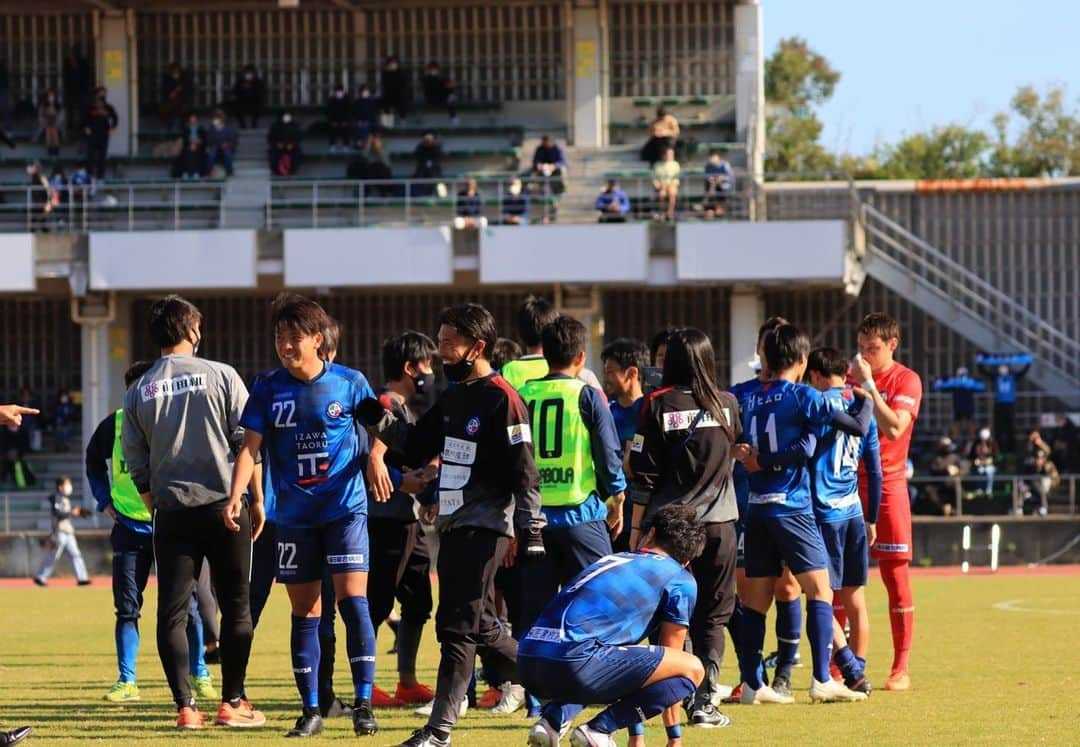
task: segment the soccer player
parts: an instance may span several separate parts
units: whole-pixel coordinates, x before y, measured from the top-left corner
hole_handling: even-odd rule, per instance
[[[650,365],[649,350],[643,343],[625,338],[620,338],[605,346],[601,354],[603,365],[603,381],[605,393],[609,396],[609,404],[620,442],[620,456],[623,460],[624,472],[628,470],[628,457],[631,443],[636,432],[638,419],[644,396],[642,386],[642,371]],[[613,541],[613,547],[618,551],[627,551],[629,547],[629,536],[632,519],[632,503],[628,501],[624,503],[622,531]]]
[[[533,435],[533,452],[539,474],[543,511],[547,521],[543,533],[545,558],[521,566],[520,581],[523,596],[521,616],[513,622],[515,631],[527,630],[557,591],[588,566],[612,552],[611,536],[620,534],[626,485],[615,424],[602,393],[577,378],[585,363],[586,328],[577,319],[560,315],[542,331],[542,344],[549,371],[545,377],[527,382],[519,392],[528,409]],[[511,696],[524,697],[524,690]]]
[[[844,677],[845,685],[850,689],[869,694],[871,687],[865,675],[869,638],[869,617],[864,593],[868,572],[868,546],[875,540],[877,519],[881,496],[881,471],[877,425],[873,421],[864,440],[829,427],[817,431],[817,447],[811,466],[814,509],[830,561],[829,574],[838,624],[834,636],[834,660]],[[837,349],[825,347],[810,351],[807,368],[810,382],[835,409],[847,408],[850,404],[845,387],[849,361]],[[858,469],[860,463],[865,465],[869,490],[867,511],[864,517],[858,490]],[[844,617],[850,622],[850,641],[844,641],[842,623]]]
[[[426,519],[436,516],[441,542],[438,558],[439,600],[435,626],[442,650],[435,697],[428,723],[403,743],[403,747],[446,747],[466,693],[478,647],[497,680],[516,684],[516,643],[498,622],[494,604],[494,572],[505,561],[514,562],[519,544],[528,563],[543,553],[543,515],[540,509],[539,477],[532,453],[532,439],[527,410],[516,391],[492,371],[488,354],[497,339],[494,317],[478,304],[464,304],[444,309],[439,318],[438,349],[448,381],[456,383],[413,425],[392,416],[375,398],[364,404],[363,419],[392,450],[401,453],[406,464],[425,464],[441,453],[438,505],[424,508]]]
[[[261,496],[253,492],[249,505],[230,508],[230,518],[239,529],[230,533],[223,524],[230,490],[230,459],[241,443],[240,416],[248,397],[244,382],[231,366],[195,357],[201,342],[202,313],[191,302],[172,294],[150,307],[149,333],[162,355],[126,392],[122,428],[123,455],[130,477],[154,519],[153,542],[158,582],[157,639],[159,653],[178,712],[177,727],[183,729],[201,728],[206,718],[197,710],[188,679],[189,648],[186,630],[193,590],[204,559],[209,564],[221,612],[222,699],[214,722],[220,726],[247,728],[265,724],[265,717],[242,695],[252,638],[249,590],[251,547],[263,524]],[[242,493],[247,481],[234,487]]]
[[[748,458],[743,458],[751,474],[745,533],[746,592],[738,636],[740,669],[743,680],[742,703],[792,703],[794,698],[764,686],[759,673],[765,626],[765,613],[773,596],[775,581],[786,563],[807,597],[807,629],[813,656],[813,677],[809,695],[813,701],[849,701],[865,699],[865,694],[853,692],[830,678],[829,667],[833,635],[832,593],[829,587],[828,560],[820,531],[814,519],[809,474],[805,463],[815,450],[814,430],[831,423],[865,436],[872,410],[863,400],[857,419],[840,410],[834,410],[815,389],[800,384],[807,364],[810,339],[793,325],[782,324],[766,335],[762,349],[771,379],[747,399],[742,424],[753,446]]]
[[[430,557],[422,529],[417,519],[415,494],[423,491],[437,472],[437,468],[409,470],[397,455],[387,454],[385,445],[376,439],[372,445],[368,471],[391,469],[398,476],[398,485],[386,502],[374,502],[369,507],[369,528],[371,551],[371,567],[368,595],[374,629],[391,613],[396,596],[401,601],[401,619],[398,625],[397,659],[399,680],[393,696],[377,687],[373,690],[373,705],[385,707],[428,703],[434,699],[434,690],[416,679],[416,660],[423,629],[433,608],[430,578]],[[435,388],[432,364],[438,350],[430,338],[418,332],[407,331],[385,341],[382,350],[382,368],[386,387],[378,396],[384,407],[406,422],[415,422],[416,418],[410,403]]]
[[[700,330],[689,328],[674,331],[669,338],[663,376],[663,387],[647,396],[631,450],[633,517],[630,545],[634,548],[658,509],[672,503],[692,507],[699,522],[706,528],[706,543],[702,554],[689,566],[701,596],[691,618],[690,631],[694,654],[703,661],[705,676],[690,707],[691,723],[708,729],[730,725],[730,720],[716,709],[712,701],[717,688],[724,649],[724,629],[735,606],[736,523],[738,512],[732,481],[732,450],[741,432],[737,399],[716,386],[715,355],[709,338]]]
[[[529,294],[520,306],[516,316],[517,331],[524,348],[524,355],[517,359],[506,362],[498,372],[517,392],[529,380],[541,378],[547,374],[548,367],[543,355],[541,335],[543,329],[557,318],[558,313],[552,304],[545,299]],[[588,384],[602,391],[601,385],[595,374],[589,368],[582,368],[579,377]]]
[[[291,648],[294,674],[304,710],[289,735],[305,738],[322,732],[318,684],[323,576],[328,568],[347,635],[346,641],[354,687],[353,725],[356,735],[373,735],[379,730],[370,703],[375,667],[375,639],[366,596],[369,563],[365,490],[360,457],[362,446],[354,416],[357,405],[374,394],[362,373],[326,361],[320,354],[325,330],[330,326],[330,319],[318,303],[297,295],[285,295],[275,301],[273,319],[275,348],[283,366],[258,378],[241,420],[245,438],[234,468],[234,486],[247,482],[265,440],[276,503],[278,546],[278,581],[286,585],[292,608]],[[239,528],[228,520],[242,504],[240,490],[234,487],[225,523],[235,532]]]
[[[614,733],[662,713],[670,747],[681,745],[679,702],[693,694],[705,675],[699,658],[683,650],[698,591],[696,583],[686,567],[701,554],[706,541],[704,526],[697,519],[693,507],[669,505],[657,511],[637,551],[606,556],[580,573],[550,602],[533,627],[522,638],[517,659],[524,683],[533,693],[548,699],[541,722],[529,732],[529,747],[555,747],[585,705],[601,704],[609,707],[571,733],[572,747],[615,747]],[[637,645],[655,633],[660,645]]]
[[[899,343],[900,328],[896,320],[884,313],[871,313],[864,318],[858,328],[859,354],[851,368],[851,377],[857,392],[863,392],[872,399],[881,446],[882,490],[876,542],[870,545],[871,556],[877,559],[882,580],[887,590],[894,655],[890,674],[884,686],[886,690],[910,690],[909,659],[914,627],[914,602],[910,584],[909,567],[912,556],[912,531],[909,494],[905,470],[915,421],[918,417],[922,395],[922,383],[917,373],[893,359]],[[860,469],[860,493],[865,507],[869,501],[869,476]]]

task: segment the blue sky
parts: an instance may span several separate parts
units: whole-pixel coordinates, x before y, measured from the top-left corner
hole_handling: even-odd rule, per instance
[[[819,111],[824,123],[823,144],[831,150],[863,154],[879,143],[894,141],[904,134],[951,122],[987,128],[994,113],[1007,109],[1009,100],[1019,85],[1033,84],[1041,91],[1052,85],[1065,85],[1072,103],[1080,96],[1080,0],[762,0],[766,58],[773,52],[779,39],[795,35],[802,36],[842,74],[832,100]]]

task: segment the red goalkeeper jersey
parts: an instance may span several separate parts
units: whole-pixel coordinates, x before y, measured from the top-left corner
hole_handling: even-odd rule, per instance
[[[874,374],[874,382],[883,399],[895,412],[909,412],[912,416],[912,421],[898,439],[891,439],[880,433],[880,452],[883,481],[896,480],[904,475],[915,422],[918,416],[922,397],[922,385],[919,375],[911,369],[901,364],[895,362],[890,368]],[[860,465],[860,480],[865,483],[865,471]]]

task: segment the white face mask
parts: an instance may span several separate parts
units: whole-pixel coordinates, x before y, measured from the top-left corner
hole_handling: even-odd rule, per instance
[[[978,434],[980,440],[987,441],[991,438],[991,433],[989,429],[981,429]]]
[[[64,484],[60,489],[60,494],[66,497],[70,497],[73,493],[73,489],[71,484]]]
[[[516,196],[520,194],[522,190],[521,184],[511,184],[508,191],[512,195]]]
[[[292,119],[291,115],[289,114],[285,114],[282,118],[282,122],[286,124],[291,123]]]

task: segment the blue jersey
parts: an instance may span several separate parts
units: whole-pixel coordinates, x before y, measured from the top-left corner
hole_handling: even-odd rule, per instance
[[[744,519],[748,508],[750,489],[749,484],[749,473],[741,462],[735,461],[733,467],[733,484],[741,523]],[[755,378],[738,383],[730,387],[729,391],[733,394],[739,403],[740,413],[745,412],[748,406],[748,398],[760,390],[763,384],[759,378]],[[744,430],[743,441],[748,437]]]
[[[696,599],[697,587],[694,577],[671,557],[650,552],[632,552],[605,556],[584,570],[571,580],[546,607],[519,645],[519,655],[557,658],[564,647],[570,644],[592,641],[607,645],[635,645],[649,636],[663,621],[688,627]]]
[[[619,453],[620,457],[624,456],[625,446],[627,442],[633,441],[637,428],[643,397],[636,399],[629,407],[622,406],[617,399],[610,399],[609,404],[611,413],[615,423],[619,441]]]
[[[744,430],[752,445],[764,456],[788,451],[807,434],[831,422],[833,409],[818,391],[808,386],[780,380],[763,383],[757,391],[747,397],[743,417]],[[790,465],[773,467],[749,474],[749,486],[750,490],[748,516],[781,516],[813,513],[809,471],[805,463],[795,463]]]
[[[254,384],[240,423],[245,428],[261,434],[270,469],[270,480],[276,499],[275,513],[278,525],[288,527],[320,527],[352,513],[366,513],[366,497],[361,458],[366,449],[366,435],[354,420],[355,408],[366,398],[376,396],[361,372],[329,363],[321,374],[310,382],[301,382],[282,367],[260,376]]]
[[[858,468],[860,461],[876,462],[880,475],[880,447],[876,423],[872,419],[866,438],[844,433],[831,426],[820,427],[817,431],[817,447],[811,466],[814,513],[819,523],[831,523],[864,516],[858,489]],[[842,387],[834,387],[823,392],[823,397],[833,409],[848,409],[851,404],[850,394]]]

